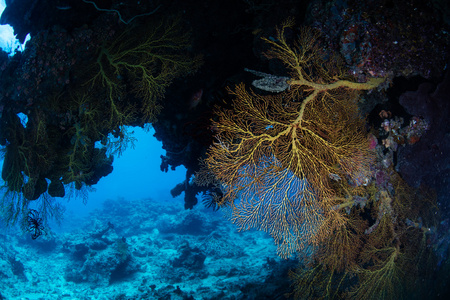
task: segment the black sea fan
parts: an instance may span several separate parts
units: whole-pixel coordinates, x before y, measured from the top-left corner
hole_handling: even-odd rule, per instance
[[[28,213],[27,220],[28,224],[27,231],[31,232],[31,236],[33,240],[38,238],[40,236],[45,232],[43,224],[43,219],[39,217],[39,212],[33,209],[30,209]]]

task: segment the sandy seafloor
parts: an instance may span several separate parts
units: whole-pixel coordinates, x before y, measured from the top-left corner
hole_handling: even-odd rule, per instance
[[[157,202],[150,199],[134,200],[117,199],[105,201],[102,208],[94,211],[87,217],[82,219],[67,213],[61,229],[53,225],[52,231],[35,240],[15,229],[3,229],[0,235],[0,292],[4,299],[191,299],[256,299],[273,293],[279,280],[288,281],[286,271],[296,266],[294,260],[285,261],[277,256],[273,240],[266,233],[254,231],[238,232],[235,225],[224,219],[221,212],[214,212],[199,205],[193,210],[184,210],[182,199],[169,199],[165,202]],[[280,296],[286,291],[277,291]]]

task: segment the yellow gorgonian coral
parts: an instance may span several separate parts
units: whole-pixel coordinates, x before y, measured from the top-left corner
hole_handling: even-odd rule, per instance
[[[212,126],[217,129],[216,142],[209,150],[205,165],[221,184],[225,192],[221,205],[227,207],[230,219],[242,229],[256,228],[266,231],[272,235],[279,247],[279,255],[286,257],[318,240],[318,229],[331,208],[330,199],[334,193],[330,185],[330,179],[356,179],[372,160],[363,121],[357,109],[358,91],[375,88],[383,79],[373,79],[366,83],[358,83],[351,81],[337,61],[327,60],[317,44],[317,34],[309,29],[302,30],[299,40],[292,46],[288,45],[283,32],[294,23],[289,19],[278,28],[275,40],[264,39],[272,48],[265,54],[270,58],[277,58],[284,62],[291,72],[288,82],[290,89],[276,95],[260,95],[248,89],[242,83],[229,92],[234,97],[231,110],[216,110],[217,119]],[[320,234],[328,234],[322,229]]]

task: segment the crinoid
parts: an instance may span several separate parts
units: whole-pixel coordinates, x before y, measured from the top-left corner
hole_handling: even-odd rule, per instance
[[[218,211],[219,209],[219,204],[223,196],[222,192],[218,189],[213,190],[215,191],[207,191],[203,194],[202,199],[202,201],[205,207],[208,208],[212,208],[213,211]]]
[[[30,209],[28,213],[27,221],[28,225],[27,227],[27,231],[31,233],[32,240],[36,239],[44,233],[45,233],[45,229],[43,225],[43,219],[39,217],[39,212],[33,209]]]

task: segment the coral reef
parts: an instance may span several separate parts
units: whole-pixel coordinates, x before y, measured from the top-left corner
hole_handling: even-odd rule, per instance
[[[271,47],[266,56],[281,59],[287,66],[293,78],[287,81],[291,89],[276,96],[260,96],[253,92],[247,92],[242,84],[230,92],[235,97],[233,110],[217,110],[218,122],[212,122],[217,131],[217,142],[210,148],[205,163],[206,167],[224,187],[224,194],[219,205],[229,207],[231,219],[242,229],[257,228],[269,232],[279,246],[280,254],[285,257],[303,249],[319,238],[316,234],[331,206],[329,199],[333,193],[329,183],[331,177],[337,180],[348,178],[357,181],[372,160],[367,138],[363,128],[363,121],[358,115],[357,102],[357,91],[376,88],[384,79],[373,79],[365,84],[349,81],[338,62],[325,60],[317,41],[317,33],[304,29],[294,47],[289,46],[284,33],[294,25],[290,18],[277,31],[277,41],[265,40]]]
[[[26,50],[7,60],[1,74],[2,82],[0,88],[2,113],[0,121],[0,142],[5,153],[2,177],[5,183],[4,207],[7,221],[14,223],[26,217],[28,207],[31,201],[47,202],[47,210],[40,209],[43,221],[47,222],[48,212],[55,216],[60,216],[58,204],[50,198],[69,196],[81,193],[112,172],[113,155],[119,155],[135,141],[126,126],[142,126],[155,121],[160,110],[166,89],[174,79],[194,72],[201,63],[200,56],[192,56],[185,50],[190,44],[188,31],[183,30],[180,18],[175,16],[165,18],[140,18],[140,22],[126,25],[114,23],[113,18],[106,13],[93,20],[93,26],[84,25],[69,31],[57,25],[37,33],[27,44]]]
[[[236,232],[231,224],[218,213],[212,214],[208,209],[184,210],[182,202],[174,203],[162,202],[151,199],[135,200],[116,199],[107,201],[101,208],[82,219],[75,217],[74,227],[54,237],[55,247],[44,251],[37,243],[44,242],[48,235],[33,241],[29,236],[9,235],[0,235],[0,283],[5,287],[1,292],[6,298],[41,296],[51,300],[63,296],[78,299],[98,299],[104,297],[111,299],[176,298],[194,299],[200,297],[207,299],[220,298],[231,299],[245,295],[263,299],[281,297],[288,290],[287,271],[295,265],[295,260],[283,261],[276,257],[275,248],[267,235]],[[167,222],[181,227],[180,220],[189,219],[192,213],[203,221],[209,232],[199,234],[194,227],[191,232],[187,226],[182,232],[163,232]]]
[[[449,293],[450,256],[448,144],[450,23],[448,1],[336,0],[293,1],[289,0],[173,1],[10,0],[0,22],[12,24],[21,42],[29,32],[32,37],[23,51],[0,52],[0,143],[4,160],[1,179],[5,182],[1,202],[2,220],[11,227],[0,234],[0,279],[6,288],[0,297],[34,297],[49,299],[68,297],[95,299],[106,295],[111,299],[159,298],[256,299],[301,298],[406,299],[445,297]],[[77,233],[54,235],[48,217],[62,218],[61,198],[81,197],[84,202],[89,189],[112,171],[113,158],[135,144],[130,126],[147,126],[151,123],[166,152],[161,158],[161,170],[167,172],[183,165],[187,169],[185,178],[172,191],[173,198],[184,194],[184,207],[153,201],[106,200],[105,208]],[[261,232],[231,233],[233,227],[198,207],[200,197],[211,210],[219,210],[242,230],[253,228],[270,233],[272,240]],[[277,251],[284,258],[297,255],[299,268],[290,272],[293,287],[289,290],[286,269],[292,267],[293,260],[282,261],[273,255]],[[280,28],[275,26],[290,16],[299,20],[297,28],[289,18]],[[16,237],[14,223],[29,233]],[[72,216],[69,220],[78,230],[82,223]],[[197,53],[203,54],[204,67],[199,68],[201,61]]]
[[[216,110],[217,120],[212,123],[216,133],[216,141],[210,148],[204,162],[205,168],[196,174],[198,184],[208,184],[221,189],[224,195],[216,202],[227,216],[241,231],[254,228],[268,232],[277,244],[279,256],[287,258],[295,252],[302,259],[298,271],[290,274],[294,284],[293,298],[322,298],[347,297],[353,299],[398,299],[412,295],[427,295],[429,286],[410,288],[423,277],[430,280],[437,253],[427,246],[427,239],[438,234],[436,229],[438,225],[437,206],[434,196],[422,189],[416,191],[405,183],[393,168],[393,158],[399,144],[416,144],[422,135],[426,136],[431,124],[426,118],[412,117],[408,126],[403,127],[403,121],[384,109],[378,115],[382,120],[378,136],[367,135],[357,105],[358,91],[376,89],[385,78],[374,78],[365,83],[353,82],[342,65],[332,56],[322,52],[317,34],[310,30],[300,29],[299,37],[294,46],[289,46],[285,33],[293,26],[290,18],[276,30],[276,39],[264,39],[270,46],[266,57],[280,59],[290,71],[290,79],[280,76],[266,76],[253,85],[278,95],[263,95],[248,90],[241,84],[229,92],[233,95],[232,110]]]
[[[421,185],[425,185],[436,190],[438,195],[438,199],[444,210],[449,211],[450,206],[444,195],[448,195],[450,186],[447,183],[447,179],[450,173],[450,163],[448,155],[450,148],[448,136],[450,131],[450,126],[447,121],[450,113],[449,97],[450,81],[450,76],[448,71],[442,81],[435,88],[432,84],[422,83],[416,91],[406,92],[400,96],[399,102],[406,110],[410,115],[420,116],[429,123],[429,130],[411,147],[406,147],[399,149],[397,169],[411,186],[417,187]]]
[[[426,2],[418,0],[409,0],[400,2],[392,1],[377,1],[367,0],[363,1],[341,0],[326,1],[317,0],[310,2],[307,24],[318,29],[326,35],[329,42],[328,47],[334,51],[339,51],[345,59],[352,73],[360,80],[364,80],[368,76],[388,76],[392,78],[399,76],[411,77],[419,74],[426,78],[439,77],[449,58],[448,53],[450,35],[435,18],[441,14],[436,8]]]

